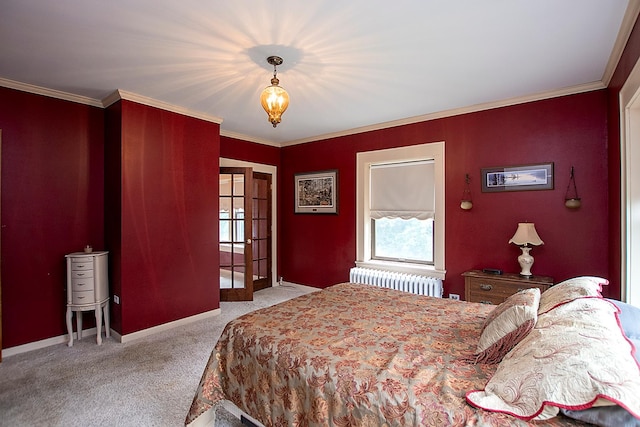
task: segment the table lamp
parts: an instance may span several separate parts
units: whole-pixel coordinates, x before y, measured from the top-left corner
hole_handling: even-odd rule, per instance
[[[534,258],[529,253],[531,249],[528,245],[533,245],[537,246],[545,243],[543,242],[537,233],[533,223],[519,223],[516,231],[513,237],[509,241],[509,243],[513,243],[521,247],[522,253],[518,258],[518,261],[521,267],[520,275],[526,277],[532,277],[531,268],[534,262]]]

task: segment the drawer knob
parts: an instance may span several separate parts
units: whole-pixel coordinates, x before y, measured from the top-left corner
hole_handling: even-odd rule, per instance
[[[77,273],[78,276],[84,276],[84,273]]]
[[[481,301],[480,302],[480,303],[485,304],[491,305],[494,304],[490,301],[483,300]]]
[[[492,285],[488,284],[480,284],[480,289],[485,290],[483,291],[488,291],[492,290]]]

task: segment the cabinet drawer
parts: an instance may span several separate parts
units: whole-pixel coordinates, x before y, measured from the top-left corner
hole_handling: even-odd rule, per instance
[[[94,290],[94,282],[92,278],[75,278],[71,280],[71,284],[72,292]]]
[[[72,304],[91,304],[95,303],[94,291],[92,289],[85,291],[72,291]]]
[[[76,255],[74,256],[69,256],[69,258],[73,263],[77,262],[92,263],[94,258],[93,256],[89,255],[84,256],[82,255]]]
[[[75,261],[71,262],[71,270],[74,271],[80,271],[93,270],[93,261],[89,260],[85,262],[77,262]]]
[[[72,270],[71,273],[71,278],[73,279],[80,278],[78,279],[87,278],[93,278],[93,270]]]

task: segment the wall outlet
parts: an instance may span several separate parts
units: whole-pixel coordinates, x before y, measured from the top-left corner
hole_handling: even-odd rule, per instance
[[[120,299],[118,295],[114,295],[113,298],[115,304],[120,304]]]
[[[449,296],[450,299],[456,300],[460,300],[460,295],[456,294],[454,294],[450,293]]]

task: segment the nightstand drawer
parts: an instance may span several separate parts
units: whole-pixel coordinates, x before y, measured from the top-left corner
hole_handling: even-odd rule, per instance
[[[470,294],[468,301],[473,302],[477,302],[485,304],[489,304],[498,305],[503,302],[507,298],[494,294],[488,293],[486,294]]]
[[[517,274],[512,274],[494,275],[475,270],[464,273],[465,281],[465,301],[478,302],[489,304],[500,304],[510,296],[521,290],[529,288],[538,288],[542,293],[553,284],[553,278],[542,276],[522,277]]]

